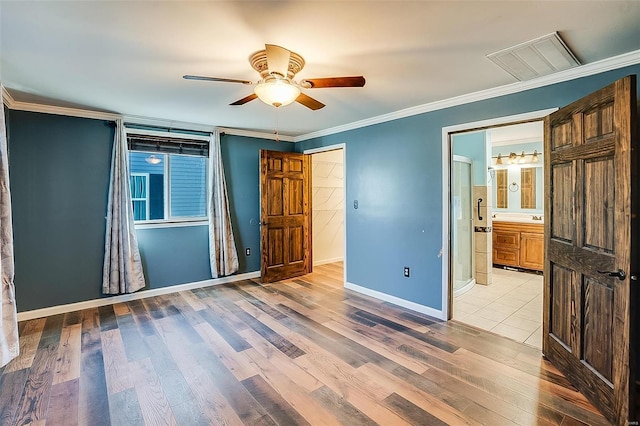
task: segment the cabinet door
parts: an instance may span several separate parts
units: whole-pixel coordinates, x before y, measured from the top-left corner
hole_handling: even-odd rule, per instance
[[[536,270],[542,270],[544,261],[544,235],[536,233],[529,233],[521,232],[520,257],[520,266],[524,268]]]

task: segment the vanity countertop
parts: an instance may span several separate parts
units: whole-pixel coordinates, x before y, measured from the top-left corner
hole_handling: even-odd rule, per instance
[[[492,214],[492,222],[512,222],[521,223],[544,224],[544,216],[541,214],[517,213],[499,213],[501,212]]]

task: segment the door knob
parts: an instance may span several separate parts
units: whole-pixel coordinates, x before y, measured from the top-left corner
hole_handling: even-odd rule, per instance
[[[622,281],[626,279],[626,274],[623,270],[619,269],[616,271],[598,271],[600,270],[596,271],[601,274],[605,274],[611,277],[617,277],[618,279]]]
[[[266,226],[267,224],[267,222],[265,221],[263,221],[259,223],[261,226]]]

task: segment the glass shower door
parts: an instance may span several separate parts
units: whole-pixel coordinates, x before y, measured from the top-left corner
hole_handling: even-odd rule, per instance
[[[452,187],[452,215],[451,219],[452,233],[452,271],[454,295],[458,295],[472,287],[475,283],[473,266],[474,262],[472,199],[472,179],[471,160],[465,157],[454,155],[453,159],[451,183]]]

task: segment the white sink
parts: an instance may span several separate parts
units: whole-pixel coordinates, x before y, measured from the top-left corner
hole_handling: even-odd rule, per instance
[[[492,222],[510,222],[527,223],[531,223],[544,224],[544,218],[542,214],[516,213],[494,213],[492,216]]]

